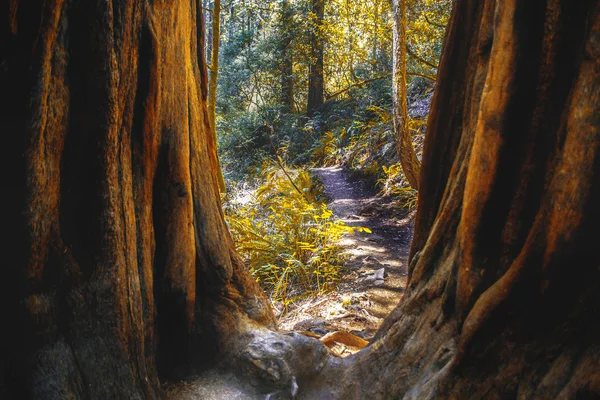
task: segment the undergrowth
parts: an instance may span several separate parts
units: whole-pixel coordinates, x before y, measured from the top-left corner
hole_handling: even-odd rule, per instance
[[[224,205],[226,218],[238,250],[249,266],[251,273],[275,303],[280,303],[286,311],[290,303],[301,297],[331,290],[338,280],[339,273],[345,261],[339,242],[342,236],[360,228],[351,228],[335,218],[324,202],[320,186],[305,167],[342,165],[372,182],[380,189],[380,195],[396,197],[400,206],[412,210],[417,205],[417,191],[410,187],[403,173],[397,156],[389,100],[378,92],[377,96],[363,96],[364,101],[329,101],[317,115],[310,119],[302,115],[288,113],[277,107],[260,107],[255,110],[235,113],[219,120],[219,147],[226,177],[229,183],[229,198]],[[415,88],[409,108],[410,127],[414,145],[419,156],[422,150],[423,136],[431,91],[429,86]],[[252,183],[253,189],[235,193],[236,181],[238,185]],[[384,99],[377,103],[373,98]]]
[[[379,189],[382,196],[393,196],[397,198],[404,208],[411,210],[415,208],[417,203],[417,191],[410,186],[398,161],[397,156],[390,109],[386,107],[369,106],[355,117],[352,121],[339,121],[328,131],[322,134],[318,142],[313,146],[312,157],[312,165],[321,166],[343,165],[353,171],[374,182]],[[422,149],[423,133],[426,120],[422,117],[415,116],[409,120],[409,128],[413,137],[413,143],[420,157]]]
[[[377,181],[378,184],[381,188],[381,195],[392,195],[396,197],[402,205],[405,208],[411,211],[416,208],[418,199],[418,192],[409,185],[403,172],[400,164],[396,163],[389,167],[383,166],[382,169],[385,175]]]
[[[320,185],[316,184],[306,169],[298,169],[285,171],[278,165],[266,161],[258,171],[256,178],[261,184],[242,201],[231,200],[226,202],[224,206],[226,217],[238,251],[247,262],[251,273],[274,302],[280,302],[286,310],[289,304],[300,297],[331,290],[337,281],[339,272],[345,261],[339,242],[343,235],[353,233],[355,229],[369,231],[365,228],[350,227],[334,217],[323,201]]]

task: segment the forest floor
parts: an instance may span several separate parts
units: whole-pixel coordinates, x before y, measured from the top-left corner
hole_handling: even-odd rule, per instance
[[[341,243],[347,258],[344,269],[340,271],[340,280],[335,290],[318,296],[305,299],[293,305],[291,311],[286,314],[278,312],[280,331],[307,331],[320,336],[335,331],[348,332],[368,340],[372,339],[383,320],[398,304],[405,289],[407,277],[407,262],[413,229],[414,212],[409,212],[391,197],[377,197],[375,191],[363,180],[352,176],[341,167],[314,168],[312,172],[322,179],[325,193],[329,200],[329,206],[337,217],[350,226],[369,228],[373,233],[359,232],[346,236]],[[343,357],[359,350],[339,344],[331,350]]]
[[[340,280],[335,290],[300,300],[291,305],[288,314],[276,309],[280,331],[285,332],[298,331],[313,334],[320,337],[332,332],[347,332],[370,341],[383,321],[399,303],[405,289],[407,277],[407,261],[413,230],[414,212],[409,212],[392,197],[376,197],[376,191],[363,179],[352,176],[340,167],[311,169],[322,181],[330,209],[349,226],[369,228],[373,233],[359,232],[346,236],[341,243],[347,256],[345,266],[340,272]],[[223,376],[213,370],[199,377],[167,387],[167,398],[180,400],[187,399],[219,398],[236,399],[264,398],[264,396],[249,397],[234,376]],[[343,357],[359,352],[360,348],[337,342],[330,350],[335,355]],[[375,279],[375,273],[384,269],[383,279]]]

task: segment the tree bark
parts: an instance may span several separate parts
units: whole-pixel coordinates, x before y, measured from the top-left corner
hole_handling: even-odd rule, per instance
[[[412,143],[412,139],[409,127],[409,121],[407,99],[407,77],[406,64],[407,46],[406,29],[407,25],[406,12],[406,0],[392,0],[393,26],[393,66],[392,89],[393,111],[393,122],[396,140],[396,146],[399,159],[404,173],[410,186],[418,191],[419,187],[420,164]]]
[[[217,158],[207,113],[207,73],[203,53],[204,30],[200,0],[163,3],[139,1],[74,2],[54,1],[25,6],[16,0],[9,3],[10,18],[1,19],[0,92],[5,99],[0,116],[5,141],[2,147],[2,178],[10,208],[3,208],[1,229],[6,245],[0,289],[0,310],[6,323],[0,350],[0,398],[155,398],[161,395],[159,379],[172,379],[214,363],[234,335],[256,326],[274,326],[273,316],[264,296],[236,254],[222,215],[216,178]]]
[[[455,2],[446,38],[426,136],[417,215],[409,265],[409,284],[401,304],[380,327],[376,342],[334,373],[340,381],[357,383],[340,393],[339,398],[471,399],[490,398],[597,398],[600,394],[600,327],[599,254],[595,248],[600,226],[600,81],[600,5],[595,1],[459,0]]]
[[[221,4],[220,0],[214,0],[213,4],[212,21],[212,40],[210,68],[208,90],[208,113],[211,130],[212,139],[216,145],[217,140],[216,137],[216,107],[219,66],[220,35],[221,10]],[[221,193],[226,193],[226,186],[223,173],[217,153],[217,179]]]
[[[311,0],[311,9],[314,18],[311,36],[311,61],[309,67],[308,100],[307,101],[307,115],[312,118],[324,103],[324,79],[323,75],[324,67],[324,43],[321,31],[321,27],[324,17],[324,0]]]
[[[203,0],[204,13],[205,19],[206,39],[206,43],[204,53],[205,58],[209,63],[212,56],[213,31],[213,11],[214,7],[211,1],[207,0]]]
[[[311,364],[319,367],[297,382],[296,399],[476,399],[487,398],[584,399],[600,397],[600,290],[600,255],[595,248],[600,228],[600,48],[600,5],[597,1],[457,0],[449,23],[426,135],[417,217],[409,264],[409,283],[400,305],[384,322],[371,345],[353,357],[341,360],[330,358]]]

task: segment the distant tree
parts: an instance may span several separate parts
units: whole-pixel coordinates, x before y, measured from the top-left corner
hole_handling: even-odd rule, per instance
[[[324,78],[323,74],[324,68],[324,40],[321,27],[323,22],[325,7],[325,0],[311,0],[311,10],[312,22],[310,39],[311,41],[311,51],[309,69],[307,112],[307,116],[314,116],[315,112],[323,105],[324,99]]]
[[[281,79],[281,94],[280,101],[287,112],[291,112],[295,110],[294,103],[294,93],[293,54],[294,50],[292,46],[293,37],[295,30],[293,26],[293,10],[289,0],[282,0],[280,8],[280,19],[278,27],[279,35],[279,56]]]
[[[393,13],[393,69],[392,88],[393,110],[393,122],[396,139],[396,144],[398,156],[404,173],[411,187],[418,190],[419,186],[420,163],[418,159],[412,143],[412,139],[409,127],[409,120],[407,98],[407,37],[406,32],[407,26],[406,11],[406,0],[392,0]]]
[[[221,18],[221,4],[220,0],[214,0],[212,12],[212,26],[211,35],[212,41],[210,62],[209,71],[208,96],[208,112],[211,129],[212,139],[216,144],[216,137],[217,133],[216,124],[216,114],[217,92],[219,68],[219,57],[221,32],[220,28]],[[219,188],[222,193],[226,192],[226,187],[224,178],[220,163],[217,163],[217,177],[219,184]]]

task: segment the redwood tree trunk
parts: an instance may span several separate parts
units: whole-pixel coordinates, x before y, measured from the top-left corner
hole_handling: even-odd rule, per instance
[[[471,399],[492,398],[597,398],[600,394],[600,254],[596,249],[600,228],[600,3],[594,1],[542,0],[457,0],[449,24],[426,136],[419,201],[409,267],[409,284],[401,304],[381,326],[376,343],[330,375],[357,384],[340,392],[339,398]]]
[[[324,103],[324,78],[323,74],[324,68],[324,43],[321,31],[321,27],[324,17],[324,0],[311,0],[311,9],[314,19],[312,28],[311,41],[312,50],[309,68],[308,98],[307,105],[307,115],[312,118]]]
[[[160,395],[159,378],[174,378],[212,363],[234,334],[259,323],[274,327],[274,319],[263,294],[237,257],[222,216],[216,179],[217,163],[206,106],[207,74],[203,54],[203,31],[200,0],[170,2],[120,1],[91,2],[41,1],[36,7],[13,1],[2,10],[0,92],[5,99],[0,118],[4,141],[0,157],[5,164],[1,171],[9,208],[2,208],[2,237],[7,238],[0,290],[0,308],[5,322],[0,351],[0,398],[154,398]]]
[[[418,191],[419,187],[420,164],[412,143],[412,139],[409,127],[409,120],[407,100],[407,76],[406,65],[407,43],[406,30],[407,26],[406,7],[406,0],[392,0],[393,24],[393,69],[392,88],[393,110],[393,122],[396,140],[396,146],[399,159],[404,173],[410,186]]]

